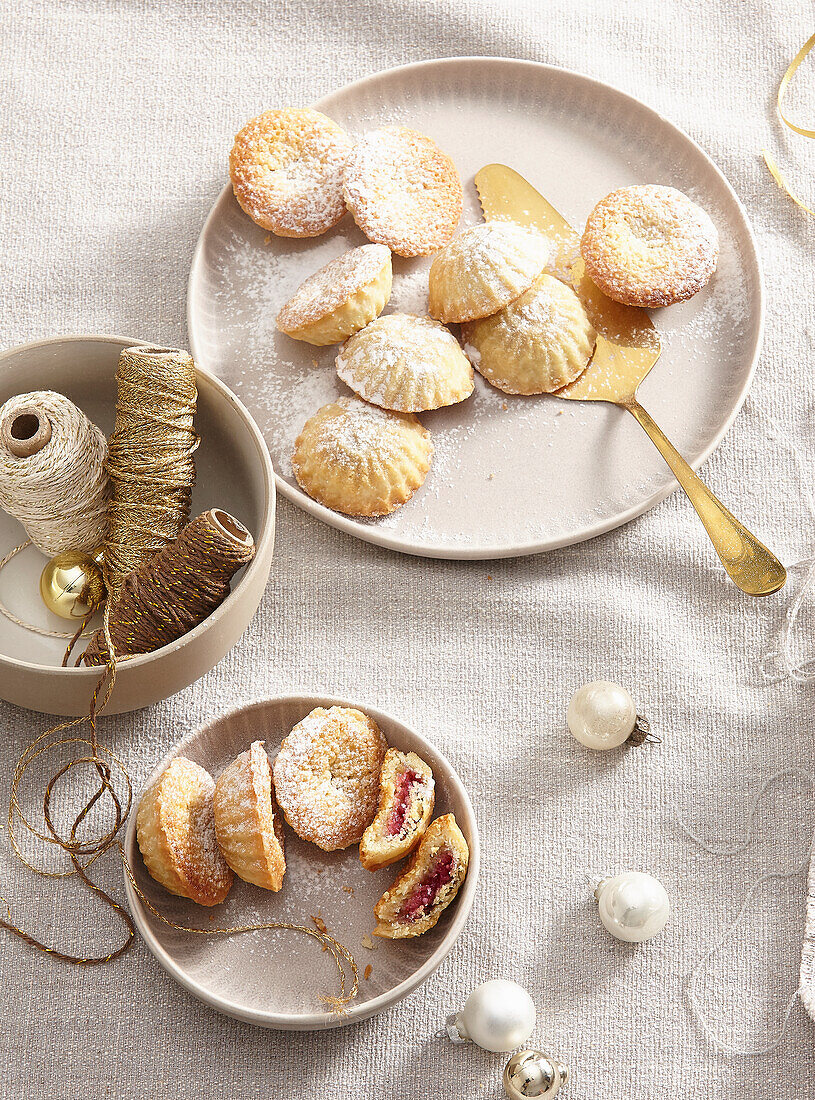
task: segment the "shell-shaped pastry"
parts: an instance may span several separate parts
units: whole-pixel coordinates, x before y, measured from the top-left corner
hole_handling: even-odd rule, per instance
[[[445,322],[465,322],[494,314],[529,289],[544,267],[550,254],[550,244],[539,232],[508,222],[494,221],[468,227],[455,237],[434,259],[429,272],[429,311],[433,317]]]
[[[553,392],[573,381],[585,370],[593,353],[596,333],[582,304],[572,289],[548,274],[541,274],[528,291],[495,315],[468,323],[461,329],[466,351],[476,369],[494,386],[508,393],[528,395]]]
[[[337,356],[336,367],[339,377],[362,398],[385,409],[404,412],[426,411],[457,403],[467,398],[474,389],[472,368],[455,337],[443,325],[429,317],[395,313],[380,317],[348,340]]]
[[[382,766],[378,810],[376,816],[366,830],[360,843],[360,860],[364,868],[373,871],[396,862],[413,851],[427,828],[434,806],[434,778],[430,766],[415,753],[390,748],[387,753]]]
[[[277,317],[277,328],[293,338],[321,346],[340,342],[357,332],[378,316],[390,297],[392,282],[391,251],[384,245],[371,244],[349,250],[327,264],[305,280],[283,307]]]
[[[425,832],[405,871],[380,898],[374,908],[377,924],[373,935],[390,939],[400,939],[418,936],[434,927],[443,912],[454,900],[466,875],[469,859],[469,848],[452,814],[446,814],[433,822]]]
[[[208,772],[199,765],[183,757],[176,757],[142,796],[137,813],[137,840],[147,869],[151,876],[172,894],[187,898],[201,905],[214,906],[224,901],[232,885],[233,875],[217,845],[215,830],[213,800],[215,784]]]
[[[292,462],[294,474],[301,487],[319,503],[345,514],[361,516],[380,516],[388,514],[406,502],[422,484],[429,469],[433,448],[429,433],[414,416],[380,409],[355,397],[345,397],[323,407],[307,421],[296,441]]]
[[[263,741],[255,741],[224,770],[216,782],[213,801],[216,838],[225,859],[234,872],[243,880],[272,891],[280,890],[285,872],[284,839],[281,816],[276,810],[272,788],[271,770]]]

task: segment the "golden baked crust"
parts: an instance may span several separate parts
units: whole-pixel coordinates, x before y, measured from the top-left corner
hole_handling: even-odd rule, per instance
[[[469,859],[469,850],[466,841],[458,827],[453,814],[446,814],[433,822],[424,834],[405,871],[380,898],[374,910],[378,922],[373,934],[382,938],[399,939],[418,936],[434,927],[443,912],[454,900],[465,878]]]
[[[494,386],[508,393],[528,395],[553,392],[576,379],[585,369],[592,355],[596,340],[596,333],[579,299],[572,289],[545,272],[537,278],[531,288],[497,314],[468,323],[461,328],[465,351],[478,371]]]
[[[203,906],[214,906],[224,901],[232,885],[233,875],[217,845],[213,809],[214,780],[201,766],[183,757],[176,757],[142,796],[137,813],[137,840],[147,869],[151,876],[172,894],[185,897]]]
[[[344,165],[343,192],[346,204],[358,226],[370,240],[386,245],[398,254],[406,257],[426,255],[444,246],[452,236],[462,211],[462,186],[454,162],[428,137],[407,127],[393,126],[369,132],[355,146]]]
[[[292,462],[293,471],[300,486],[319,503],[346,514],[362,516],[379,516],[388,514],[407,501],[422,484],[429,469],[433,448],[428,431],[412,415],[383,410],[354,397],[345,397],[323,407],[307,421],[296,441]]]
[[[350,250],[337,257],[304,281],[281,310],[277,318],[277,328],[293,338],[321,346],[340,342],[358,331],[379,315],[390,297],[392,282],[391,252],[384,245],[370,244]]]
[[[236,198],[243,210],[258,224],[280,236],[298,238],[319,236],[337,223],[346,212],[342,194],[342,173],[344,164],[353,143],[344,130],[326,116],[310,108],[286,108],[267,111],[248,122],[236,136],[229,160],[230,176]]]
[[[328,852],[357,844],[376,813],[382,763],[388,747],[384,736],[374,720],[359,710],[336,707],[314,708],[283,741],[273,767],[274,783],[278,801],[289,824],[299,836]]]
[[[373,871],[394,863],[408,855],[418,844],[426,829],[432,813],[435,797],[433,773],[429,765],[413,752],[405,753],[390,747],[385,757],[382,768],[379,804],[376,816],[363,835],[360,845],[360,861],[365,869]]]
[[[282,822],[274,804],[270,764],[262,741],[256,741],[224,770],[216,782],[214,796],[214,817],[217,842],[227,863],[242,880],[272,891],[280,890],[286,868]]]
[[[494,314],[527,290],[544,268],[551,250],[549,242],[539,233],[510,222],[492,221],[465,228],[434,259],[429,272],[429,313],[440,321],[461,323]]]
[[[638,185],[617,190],[600,201],[589,216],[581,242],[581,252],[589,275],[602,292],[614,300],[628,305],[653,308],[669,305],[690,298],[705,286],[715,272],[718,256],[718,234],[707,213],[680,191],[670,187],[651,185]]]
[[[422,317],[410,314],[393,313],[378,318],[348,340],[336,358],[337,375],[364,400],[386,409],[403,412],[421,412],[455,404],[469,397],[474,388],[472,368],[455,337],[443,325],[429,317]]]

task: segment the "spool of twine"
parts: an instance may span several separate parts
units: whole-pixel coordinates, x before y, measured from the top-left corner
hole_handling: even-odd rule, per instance
[[[187,351],[152,347],[135,347],[122,350],[117,367],[117,396],[115,429],[110,439],[107,466],[111,487],[108,509],[108,528],[104,551],[106,585],[111,596],[117,597],[127,574],[138,568],[175,539],[189,518],[192,490],[195,474],[193,455],[199,441],[193,426],[197,397],[194,362]]]
[[[249,531],[233,517],[221,509],[210,509],[189,523],[174,542],[160,550],[151,560],[126,577],[115,600],[111,601],[106,612],[106,627],[117,659],[151,652],[179,638],[203,621],[221,604],[230,591],[230,582],[236,571],[251,561],[255,553],[254,541]],[[103,665],[110,659],[106,632],[103,628],[92,637],[80,661],[87,665]]]
[[[46,555],[52,556],[64,550],[91,551],[105,539],[108,498],[108,477],[105,469],[108,447],[104,435],[67,397],[51,391],[35,391],[13,397],[0,407],[0,507],[21,522],[30,541]]]

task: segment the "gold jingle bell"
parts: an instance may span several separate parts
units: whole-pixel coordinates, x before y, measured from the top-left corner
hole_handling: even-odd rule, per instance
[[[96,610],[106,597],[102,568],[102,547],[89,552],[64,551],[56,555],[44,568],[40,580],[40,593],[46,607],[59,617],[70,620],[82,620]]]
[[[503,1083],[505,1091],[510,1100],[525,1100],[530,1097],[545,1100],[555,1097],[562,1087],[568,1082],[569,1076],[568,1068],[558,1061],[539,1051],[527,1049],[517,1053],[511,1057],[504,1068]]]

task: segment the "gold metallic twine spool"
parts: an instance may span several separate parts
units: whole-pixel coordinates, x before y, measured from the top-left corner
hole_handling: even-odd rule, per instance
[[[782,123],[795,133],[810,139],[815,138],[815,129],[803,127],[792,121],[784,112],[783,105],[789,86],[797,70],[815,46],[815,33],[807,41],[795,56],[784,74],[779,85],[776,101],[777,112]],[[764,147],[762,154],[768,169],[779,187],[803,210],[811,216],[815,217],[815,211],[800,199],[792,189],[769,151]]]
[[[106,586],[113,597],[118,595],[126,574],[139,567],[175,538],[188,520],[195,472],[193,454],[199,443],[193,424],[197,398],[194,362],[186,351],[152,347],[135,347],[122,350],[116,373],[118,391],[114,432],[108,441],[109,451],[107,466],[112,489],[108,509],[108,533],[104,548]]]

